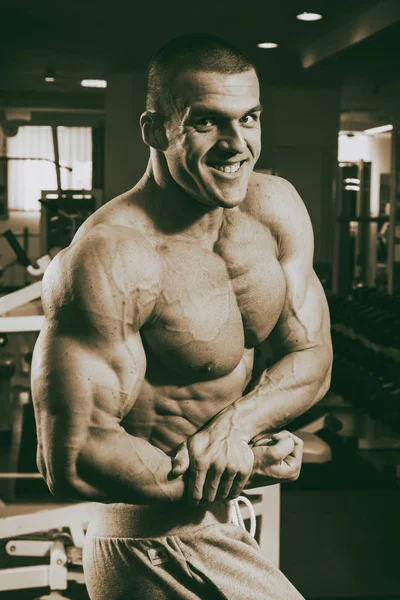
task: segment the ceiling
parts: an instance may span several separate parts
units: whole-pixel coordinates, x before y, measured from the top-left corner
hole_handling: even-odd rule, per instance
[[[210,32],[231,41],[253,59],[264,82],[281,85],[343,86],[345,99],[343,111],[362,113],[363,118],[376,112],[374,119],[382,112],[374,90],[400,76],[400,9],[400,0],[253,0],[248,4],[234,0],[228,3],[217,0],[202,0],[197,3],[180,0],[142,2],[140,6],[133,1],[71,0],[67,3],[53,0],[0,0],[1,35],[0,40],[0,107],[15,105],[41,105],[48,108],[102,109],[105,90],[84,89],[79,85],[82,78],[106,78],[111,71],[144,71],[153,53],[168,39],[185,32]],[[308,23],[297,20],[295,15],[303,11],[323,13],[322,21]],[[46,66],[55,69],[57,78],[54,84],[44,83],[43,76]],[[280,46],[273,50],[257,50],[256,44],[262,41],[276,41]],[[352,107],[352,88],[359,90],[369,84],[368,93],[361,93],[357,103]],[[314,62],[307,69],[301,64],[311,55]]]

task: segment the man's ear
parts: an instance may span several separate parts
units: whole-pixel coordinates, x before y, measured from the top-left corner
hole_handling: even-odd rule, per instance
[[[162,151],[166,150],[168,143],[163,120],[156,112],[150,111],[146,111],[141,116],[140,123],[143,141],[149,146],[157,150]]]

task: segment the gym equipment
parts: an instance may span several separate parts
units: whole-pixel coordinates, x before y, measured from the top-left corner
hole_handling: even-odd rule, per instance
[[[377,216],[372,216],[370,209],[371,183],[371,162],[360,161],[359,163],[340,163],[338,171],[338,194],[337,203],[339,212],[337,219],[334,266],[333,289],[334,293],[343,296],[350,294],[353,287],[359,283],[366,285],[374,285],[377,280],[377,270],[378,252],[381,257],[388,254],[385,244],[386,237],[380,234],[389,223],[390,216],[382,212]],[[383,275],[383,285],[387,285],[388,272]]]
[[[3,234],[16,255],[17,263],[26,268],[29,274],[35,277],[41,277],[56,254],[64,247],[68,246],[79,227],[90,214],[99,208],[100,204],[101,194],[94,195],[90,192],[78,190],[65,190],[60,192],[48,191],[43,191],[41,201],[42,205],[41,218],[41,236],[43,251],[43,255],[36,260],[36,265],[31,261],[11,230],[6,230]],[[0,298],[0,315],[40,298],[41,292],[41,282],[37,282]],[[40,315],[10,316],[0,318],[0,332],[21,331],[39,331],[43,324],[44,317]]]
[[[24,254],[21,261],[16,257],[7,263],[0,264],[0,291],[3,287],[3,283],[2,279],[5,273],[10,269],[17,265],[22,265],[25,269],[30,263],[29,258],[26,264],[26,259],[28,254],[29,242],[29,238],[35,238],[39,237],[39,233],[31,233],[28,227],[24,227],[23,231],[15,234],[12,231],[11,233],[14,239],[17,239],[18,237],[22,237]],[[11,245],[13,244],[7,239],[8,234],[11,230],[7,230],[4,234],[4,236]],[[34,270],[31,274],[35,275]],[[33,268],[33,265],[30,267]],[[28,274],[28,271],[25,272]]]
[[[2,485],[2,494],[8,499],[14,497],[14,488],[16,479],[38,479],[34,487],[45,486],[37,472],[36,465],[32,473],[27,473],[31,465],[19,465],[22,434],[24,418],[27,413],[27,405],[30,401],[29,382],[27,375],[29,371],[29,357],[27,353],[30,348],[27,346],[21,356],[23,363],[19,365],[18,375],[15,380],[11,381],[16,371],[15,357],[2,352],[0,363],[0,379],[2,391],[2,403],[6,417],[3,431],[10,443],[10,453],[7,467],[10,472],[0,474],[0,480],[7,480],[6,485]],[[44,318],[40,304],[41,288],[41,280],[23,288],[0,297],[0,347],[4,349],[8,342],[8,333],[15,332],[38,332],[42,327]],[[11,230],[7,230],[4,235],[16,255],[18,264],[22,265],[32,277],[41,277],[58,249],[53,249],[52,254],[47,254],[37,259],[36,264],[33,264]],[[16,380],[20,382],[20,386],[16,385]],[[15,338],[13,342],[15,351]],[[30,457],[34,460],[34,454]]]
[[[390,296],[371,288],[356,288],[351,295],[346,297],[334,296],[327,296],[330,309],[332,326],[337,325],[343,325],[357,334],[361,335],[367,341],[388,348],[400,349],[400,327],[399,296]]]
[[[3,231],[3,235],[6,239],[16,255],[18,264],[26,268],[29,274],[33,276],[39,276],[43,275],[44,269],[45,267],[43,263],[42,268],[40,265],[35,267],[30,260],[25,250],[22,248],[13,232],[10,230]]]
[[[354,340],[350,337],[338,332],[333,332],[334,356],[331,389],[342,396],[346,400],[350,402],[372,418],[377,419],[398,433],[400,432],[400,381],[398,365],[398,361],[389,357],[382,358],[375,350],[365,347],[360,341]]]
[[[55,246],[67,247],[71,242],[77,230],[86,219],[101,206],[101,195],[99,190],[95,192],[84,190],[64,190],[56,192],[53,190],[43,190],[39,201],[42,205],[40,229],[42,246],[41,250],[44,254],[49,252],[50,249]]]
[[[13,332],[19,332],[40,331],[44,321],[44,317],[41,313],[41,309],[34,306],[30,308],[28,303],[34,300],[40,299],[41,293],[41,281],[40,281],[0,298],[0,330],[1,334]],[[15,310],[26,305],[25,315],[15,315]],[[14,314],[5,314],[13,312]]]
[[[329,444],[323,438],[319,437],[318,433],[326,429],[335,432],[340,431],[341,427],[340,421],[331,416],[325,407],[319,407],[319,410],[311,410],[298,420],[304,423],[293,432],[304,441],[302,464],[323,464],[332,461],[332,450]],[[316,413],[322,413],[320,416],[312,417]]]
[[[40,299],[41,293],[41,281],[38,281],[16,291],[10,293],[0,298],[0,318],[0,331],[3,336],[6,332],[27,331],[39,331],[42,327],[44,318],[41,313],[41,308],[39,314],[17,315],[4,315],[35,300]],[[54,248],[49,252],[38,258],[35,266],[31,261],[11,230],[6,230],[3,234],[15,253],[17,258],[17,262],[26,268],[27,272],[31,275],[37,277],[41,277],[54,256],[60,251],[59,247]],[[30,309],[35,311],[35,309],[31,306]],[[24,309],[28,312],[28,306]]]
[[[92,512],[95,508],[93,503],[80,503],[73,505],[51,507],[41,511],[38,507],[26,505],[4,507],[0,508],[0,539],[6,540],[5,551],[10,559],[17,557],[37,557],[39,564],[28,566],[21,566],[0,569],[0,591],[5,591],[40,588],[49,588],[50,594],[47,599],[66,598],[58,593],[67,590],[69,581],[73,581],[80,584],[84,584],[84,578],[82,568],[82,550],[85,532]]]
[[[399,314],[400,298],[398,294],[390,295],[370,286],[356,286],[349,297],[328,296],[331,318],[334,355],[331,389],[373,419],[377,419],[396,433],[400,433],[400,318]]]

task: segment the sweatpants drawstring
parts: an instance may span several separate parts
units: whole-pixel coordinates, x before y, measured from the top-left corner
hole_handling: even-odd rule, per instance
[[[246,530],[246,529],[240,509],[239,502],[242,502],[248,507],[250,519],[250,535],[254,538],[256,531],[256,517],[255,513],[254,508],[251,502],[247,497],[243,496],[239,496],[238,498],[233,500],[229,501],[229,516],[230,520],[233,524],[242,528]]]

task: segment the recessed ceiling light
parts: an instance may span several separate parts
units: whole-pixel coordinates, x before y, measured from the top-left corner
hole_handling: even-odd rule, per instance
[[[49,83],[53,83],[56,81],[55,70],[51,67],[47,67],[44,72],[44,78],[45,82]]]
[[[315,21],[319,20],[323,18],[321,14],[318,13],[314,13],[304,12],[298,15],[295,17],[299,20],[306,21]]]
[[[277,48],[278,46],[278,44],[273,42],[261,42],[263,43],[258,43],[257,46],[259,48],[266,49],[270,49]]]
[[[360,179],[356,178],[346,178],[344,181],[344,183],[349,184],[354,184],[358,185],[360,183]]]
[[[106,80],[98,79],[83,79],[81,82],[81,86],[85,87],[100,88],[106,88],[107,86],[107,82]]]

